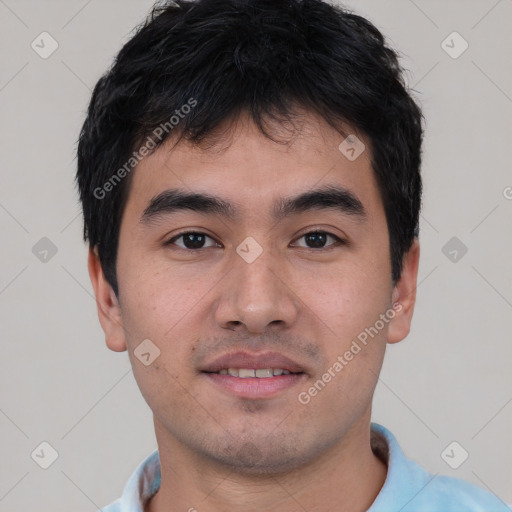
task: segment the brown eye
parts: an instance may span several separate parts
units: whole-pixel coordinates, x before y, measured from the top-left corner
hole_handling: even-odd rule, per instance
[[[329,247],[338,243],[343,243],[343,240],[333,234],[321,231],[312,231],[301,236],[298,240],[304,239],[306,245],[300,245],[298,246],[314,249],[320,249],[324,248]],[[329,238],[333,239],[334,243],[326,245]]]
[[[174,244],[183,249],[195,250],[218,245],[211,237],[203,233],[197,232],[186,232],[178,235],[169,240],[165,245],[170,245]],[[207,239],[211,240],[213,243],[209,245],[205,245]],[[181,244],[175,243],[180,239]]]

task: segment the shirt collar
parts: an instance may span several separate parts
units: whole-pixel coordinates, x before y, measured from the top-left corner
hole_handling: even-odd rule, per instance
[[[161,482],[161,468],[158,450],[155,450],[139,464],[129,479],[125,486],[121,499],[121,503],[120,512],[143,512],[145,504],[159,489]]]

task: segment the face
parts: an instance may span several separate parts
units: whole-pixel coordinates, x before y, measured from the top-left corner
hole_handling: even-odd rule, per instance
[[[120,351],[127,349],[140,390],[153,412],[157,433],[209,460],[256,472],[289,470],[316,459],[329,448],[344,441],[350,432],[368,425],[373,394],[387,341],[397,341],[407,335],[412,311],[418,252],[404,261],[404,275],[396,286],[392,285],[388,230],[383,206],[371,167],[369,143],[358,158],[350,162],[338,148],[344,137],[316,117],[307,114],[302,129],[289,144],[278,144],[264,137],[247,118],[240,117],[229,140],[222,148],[203,149],[183,141],[174,147],[164,146],[140,163],[135,171],[121,225],[117,264],[119,303],[106,283],[97,260],[91,252],[90,269],[100,308],[100,316],[109,348]],[[146,364],[137,358],[143,339]]]

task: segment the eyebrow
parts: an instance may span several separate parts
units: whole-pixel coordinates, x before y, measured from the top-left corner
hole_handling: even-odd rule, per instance
[[[273,206],[272,215],[273,220],[278,221],[290,216],[307,212],[311,210],[331,210],[363,220],[366,218],[366,211],[362,203],[353,192],[341,187],[331,185],[305,192],[293,197],[278,199]],[[204,193],[189,192],[178,189],[170,189],[162,192],[150,200],[140,219],[141,223],[148,224],[159,218],[176,212],[188,210],[208,215],[209,214],[217,215],[233,221],[237,219],[239,214],[239,206],[226,201],[219,197]]]

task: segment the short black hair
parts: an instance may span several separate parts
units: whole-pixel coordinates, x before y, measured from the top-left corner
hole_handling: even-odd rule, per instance
[[[342,7],[317,0],[178,0],[157,3],[129,41],[122,47],[111,67],[96,83],[78,142],[76,178],[84,215],[84,240],[97,250],[107,280],[117,295],[116,259],[121,220],[134,168],[141,157],[157,148],[172,135],[199,145],[211,140],[223,121],[230,121],[243,112],[248,113],[264,135],[273,140],[267,120],[292,120],[298,107],[319,115],[336,129],[345,124],[365,135],[371,146],[372,166],[384,205],[389,233],[392,276],[394,283],[400,278],[403,257],[417,236],[422,186],[420,173],[423,118],[420,108],[407,89],[396,51],[387,45],[382,34],[372,23]]]

